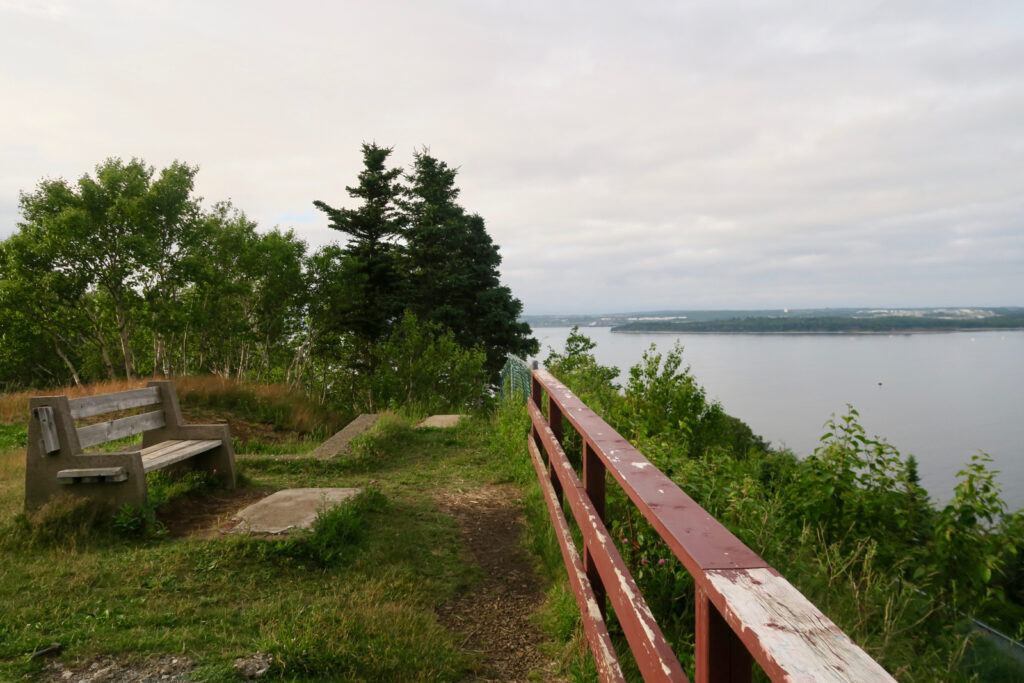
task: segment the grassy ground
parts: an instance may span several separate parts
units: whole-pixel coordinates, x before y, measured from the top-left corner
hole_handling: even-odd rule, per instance
[[[476,489],[484,485],[525,479],[495,449],[494,424],[481,417],[452,430],[414,430],[404,418],[388,417],[371,433],[356,440],[348,454],[334,461],[276,460],[270,455],[238,460],[245,487],[265,490],[310,486],[359,486],[373,493],[300,543],[285,544],[232,537],[165,534],[133,539],[123,528],[86,534],[65,519],[56,542],[18,520],[23,492],[23,433],[10,426],[0,431],[0,591],[0,680],[31,678],[39,674],[42,660],[30,661],[29,654],[54,642],[62,643],[64,662],[82,662],[107,654],[126,661],[161,654],[182,654],[197,662],[192,674],[198,680],[235,680],[232,660],[260,651],[274,656],[274,675],[289,680],[457,680],[472,676],[479,661],[461,634],[453,634],[438,621],[436,608],[479,580],[478,571],[466,558],[454,519],[438,505],[438,493]],[[584,648],[575,636],[574,605],[557,581],[540,619],[569,646],[563,660],[571,677],[586,675]],[[293,452],[316,442],[295,429],[298,440],[251,446],[249,452]],[[211,492],[187,493],[189,486],[177,486],[177,496],[158,516]]]

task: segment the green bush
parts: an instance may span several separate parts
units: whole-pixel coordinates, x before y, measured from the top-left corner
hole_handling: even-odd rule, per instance
[[[18,448],[24,448],[27,444],[27,429],[23,423],[17,424],[0,424],[0,453]]]
[[[413,314],[407,312],[392,328],[388,336],[373,345],[353,339],[337,352],[341,361],[323,369],[323,393],[336,403],[359,412],[376,412],[387,409],[402,410],[417,414],[471,411],[481,408],[487,401],[488,375],[485,352],[479,348],[466,348],[459,345],[450,331],[435,323],[419,321]]]
[[[375,361],[371,392],[377,405],[386,405],[392,408],[417,408],[426,413],[480,408],[484,400],[488,376],[486,368],[486,353],[480,348],[465,348],[459,345],[450,331],[434,323],[420,322],[412,313],[406,313],[387,338],[373,349]]]

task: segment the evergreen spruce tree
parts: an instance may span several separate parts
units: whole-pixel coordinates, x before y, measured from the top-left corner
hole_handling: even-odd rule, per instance
[[[415,154],[413,170],[407,177],[408,185],[403,203],[407,216],[405,233],[411,310],[421,319],[437,322],[449,328],[462,346],[482,346],[487,354],[489,370],[494,374],[503,365],[506,352],[521,355],[536,353],[539,347],[528,325],[518,321],[523,306],[500,281],[498,268],[501,262],[499,251],[486,231],[485,222],[479,215],[467,213],[457,202],[459,191],[455,184],[457,170],[423,150]]]
[[[357,186],[345,188],[350,196],[363,202],[356,208],[335,208],[319,200],[313,204],[328,215],[331,227],[348,235],[348,243],[341,249],[326,249],[319,256],[320,260],[333,261],[334,268],[321,262],[320,270],[325,276],[312,309],[315,321],[320,329],[336,336],[353,336],[366,342],[375,342],[386,336],[392,323],[400,317],[404,308],[404,279],[401,269],[399,240],[403,230],[403,215],[396,202],[403,190],[400,182],[401,170],[387,168],[387,160],[393,149],[371,144],[362,145],[364,168],[359,175]]]

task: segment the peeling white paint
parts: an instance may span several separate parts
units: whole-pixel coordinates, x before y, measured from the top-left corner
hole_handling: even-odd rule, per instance
[[[631,465],[635,468],[641,470],[651,465],[649,462],[632,462]]]
[[[710,570],[705,573],[712,588],[725,599],[727,619],[739,622],[742,632],[754,635],[768,659],[785,672],[785,681],[851,683],[865,681],[895,681],[885,670],[859,647],[784,578],[767,568],[742,570]]]

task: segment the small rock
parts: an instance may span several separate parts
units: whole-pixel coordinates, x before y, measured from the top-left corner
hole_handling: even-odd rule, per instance
[[[237,673],[247,679],[253,679],[260,678],[268,672],[273,662],[273,657],[268,654],[262,653],[256,653],[247,657],[237,658],[234,663],[234,668]]]
[[[457,414],[446,414],[444,415],[434,415],[426,418],[416,425],[416,429],[429,428],[440,428],[442,429],[456,427],[465,416]]]

